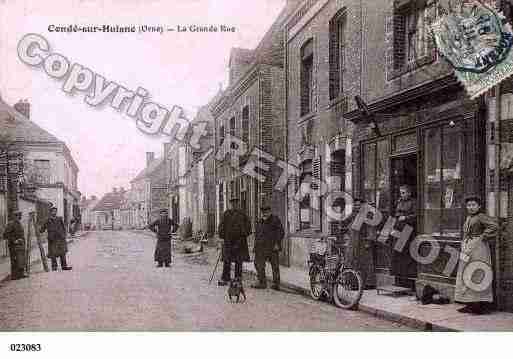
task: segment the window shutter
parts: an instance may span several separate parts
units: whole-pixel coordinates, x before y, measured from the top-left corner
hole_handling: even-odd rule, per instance
[[[340,85],[340,70],[339,66],[340,62],[339,55],[339,38],[338,23],[337,19],[333,19],[329,25],[329,91],[329,97],[331,101],[339,96]]]
[[[406,50],[406,16],[401,13],[395,13],[393,19],[393,26],[394,32],[393,47],[394,69],[400,69],[405,62]]]
[[[321,179],[321,158],[322,157],[318,156],[312,161],[312,177],[316,179],[317,180],[312,182],[311,187],[314,191],[319,189],[319,185],[318,183]]]

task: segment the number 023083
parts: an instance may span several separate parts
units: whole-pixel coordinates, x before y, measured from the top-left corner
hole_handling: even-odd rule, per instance
[[[10,351],[17,352],[37,352],[42,350],[42,348],[41,344],[10,344]]]

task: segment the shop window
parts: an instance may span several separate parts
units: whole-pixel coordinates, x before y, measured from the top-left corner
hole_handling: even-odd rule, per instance
[[[310,113],[312,109],[313,95],[313,40],[311,39],[305,43],[301,49],[301,64],[300,73],[301,105],[300,114],[302,116]]]
[[[436,236],[459,237],[463,222],[464,211],[463,206],[463,162],[462,158],[463,152],[463,135],[460,125],[451,127],[447,126],[427,129],[425,133],[424,142],[424,183],[423,232]]]
[[[330,100],[336,99],[343,92],[343,76],[345,52],[345,34],[346,22],[345,9],[343,9],[332,18],[329,25],[330,38],[329,39],[329,96]]]

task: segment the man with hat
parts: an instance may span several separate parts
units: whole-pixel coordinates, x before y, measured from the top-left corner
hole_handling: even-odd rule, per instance
[[[48,252],[47,257],[51,259],[52,272],[57,270],[57,258],[60,258],[61,270],[70,270],[73,268],[67,265],[66,254],[68,251],[66,239],[66,229],[62,217],[57,217],[57,208],[53,206],[50,210],[50,216],[47,222],[39,229],[41,233],[48,231]]]
[[[158,263],[157,267],[163,267],[164,264],[166,268],[169,267],[171,262],[171,233],[175,231],[177,225],[173,220],[169,218],[167,209],[162,209],[160,212],[160,218],[151,223],[148,227],[150,230],[157,234],[157,241],[155,250],[154,255],[154,260]]]
[[[279,253],[282,249],[282,240],[285,233],[281,222],[279,218],[272,214],[271,206],[268,202],[264,202],[261,206],[262,217],[257,223],[255,233],[255,245],[254,249],[255,255],[255,267],[257,271],[258,283],[253,284],[251,288],[264,289],[267,287],[265,271],[266,261],[271,263],[273,278],[273,284],[271,288],[276,290],[280,289]]]
[[[12,220],[8,222],[3,235],[8,244],[8,248],[10,256],[11,268],[11,280],[15,280],[27,277],[24,275],[25,259],[25,247],[24,230],[22,224],[21,225],[22,212],[16,210],[13,214]]]
[[[218,284],[220,287],[225,285],[231,280],[231,263],[235,261],[235,279],[242,279],[242,262],[250,260],[247,240],[247,236],[251,233],[251,224],[249,218],[243,211],[239,209],[239,201],[237,197],[233,196],[230,200],[229,209],[224,212],[218,229],[219,237],[223,239],[222,253],[223,263],[223,270],[222,277]]]

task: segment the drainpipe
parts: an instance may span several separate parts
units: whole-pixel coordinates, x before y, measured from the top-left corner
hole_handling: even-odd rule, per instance
[[[495,247],[495,287],[497,299],[500,298],[500,280],[501,276],[500,267],[500,248],[499,244],[502,236],[501,211],[502,195],[500,185],[500,180],[501,140],[500,136],[501,108],[501,95],[500,84],[495,86],[496,102],[496,114],[495,123],[492,129],[494,138],[495,154],[494,190],[495,194],[495,212],[499,225]]]
[[[289,130],[288,121],[288,82],[289,78],[288,71],[288,49],[287,45],[288,33],[287,27],[285,25],[284,30],[283,42],[284,54],[285,88],[285,104],[284,108],[285,132],[284,140],[285,144],[284,155],[284,159],[285,163],[289,163],[288,134],[288,128]],[[287,246],[287,266],[291,267],[290,266],[291,248],[290,233],[289,208],[289,187],[287,182],[285,197],[285,212],[286,226],[285,233],[289,235]],[[288,171],[288,167],[286,170]],[[288,175],[287,178],[288,181]]]

